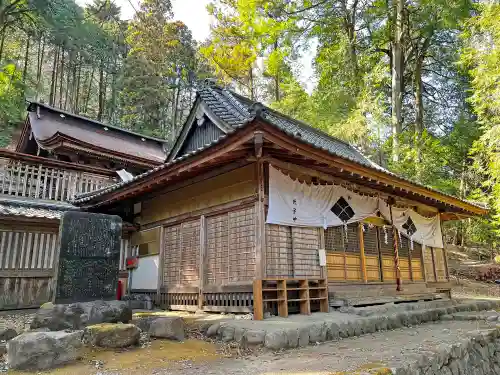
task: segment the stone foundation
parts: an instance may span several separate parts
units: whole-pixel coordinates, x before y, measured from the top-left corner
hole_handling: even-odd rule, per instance
[[[234,320],[216,323],[208,328],[206,335],[216,337],[225,342],[236,342],[243,346],[258,345],[274,350],[299,347],[320,342],[329,341],[382,331],[414,326],[423,323],[437,321],[446,316],[461,312],[490,310],[500,307],[500,301],[480,301],[463,302],[449,301],[438,307],[416,310],[394,311],[390,314],[365,316],[337,312],[327,313],[315,313],[310,316],[296,315],[285,318],[276,318],[266,319],[262,321]]]

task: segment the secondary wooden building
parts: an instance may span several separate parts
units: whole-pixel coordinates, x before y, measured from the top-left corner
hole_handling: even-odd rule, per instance
[[[320,289],[321,283],[327,280],[331,304],[348,301],[352,303],[399,298],[420,299],[450,288],[446,259],[441,232],[441,222],[486,214],[484,208],[401,178],[376,164],[350,145],[286,116],[220,87],[208,84],[199,90],[193,109],[165,163],[129,181],[78,196],[73,203],[86,210],[117,214],[141,228],[131,239],[140,258],[139,268],[132,273],[136,292],[150,293],[163,305],[176,309],[203,309],[209,311],[252,311],[259,298],[253,295],[255,280],[284,280],[297,279],[314,282],[317,287],[293,287],[300,297],[289,297],[300,301],[301,289]]]
[[[38,103],[29,103],[28,114],[14,151],[0,148],[0,310],[35,307],[52,299],[54,270],[58,260],[58,234],[61,215],[66,211],[79,209],[68,203],[76,195],[110,186],[120,181],[116,171],[123,169],[133,174],[141,173],[162,163],[166,156],[164,141],[120,129]],[[131,225],[124,225],[121,261],[122,276],[126,277],[125,258],[131,254],[129,235],[135,228]]]

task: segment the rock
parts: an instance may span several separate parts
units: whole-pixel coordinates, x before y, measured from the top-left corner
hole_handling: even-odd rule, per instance
[[[6,344],[7,346],[6,342],[0,342],[0,357],[1,357],[5,354],[7,353],[7,349]]]
[[[55,305],[51,302],[47,302],[43,304],[40,307],[40,309],[52,309],[54,306]]]
[[[5,328],[1,329],[0,327],[0,341],[7,341],[12,339],[18,335],[18,334],[15,329],[9,328]]]
[[[185,338],[185,325],[184,320],[180,317],[148,317],[135,320],[134,322],[143,332],[148,332],[151,337],[171,339],[172,340],[183,341]],[[208,329],[207,334],[213,326]]]
[[[11,368],[24,370],[27,369],[42,370],[52,368],[75,360],[79,358],[79,350],[82,345],[82,331],[74,332],[28,332],[20,335],[11,340],[7,344],[7,363]]]
[[[221,331],[222,341],[227,342],[233,341],[234,337],[234,333],[235,331],[234,327],[230,326],[221,326]]]
[[[446,315],[442,315],[440,318],[440,320],[445,321],[452,321],[454,319],[452,315],[444,314]]]
[[[136,326],[132,324],[124,324],[103,323],[89,326],[84,331],[83,340],[84,342],[94,346],[109,348],[120,348],[132,346],[138,344],[140,337],[141,330]]]
[[[31,329],[48,328],[52,331],[67,330],[65,329],[77,330],[82,329],[89,325],[104,323],[118,323],[116,322],[129,323],[132,319],[132,311],[125,302],[117,301],[105,301],[99,300],[90,302],[67,304],[58,304],[41,308],[37,312],[30,326]]]
[[[497,321],[498,319],[498,315],[491,315],[487,317],[486,320],[490,322]]]
[[[206,333],[207,336],[209,337],[213,337],[217,336],[219,328],[220,328],[220,323],[216,323],[216,324],[211,325],[208,329]]]
[[[277,330],[273,331],[268,331],[265,336],[264,345],[265,347],[273,350],[277,350],[281,349],[286,348],[288,340],[286,334],[283,330]]]
[[[265,331],[261,330],[247,330],[245,333],[245,340],[246,344],[250,346],[253,345],[259,345],[264,343],[265,335]]]

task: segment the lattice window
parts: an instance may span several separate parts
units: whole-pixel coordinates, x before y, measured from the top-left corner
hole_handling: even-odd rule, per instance
[[[325,230],[325,249],[328,251],[343,252],[344,247],[343,243],[344,243],[344,227],[330,227]]]
[[[347,226],[347,239],[344,243],[345,249],[346,252],[351,253],[360,253],[359,232],[359,228],[358,223],[352,223]],[[345,228],[343,228],[344,232],[344,236],[345,234]]]
[[[385,255],[392,255],[394,254],[393,235],[393,229],[390,227],[386,227],[386,229],[385,229],[381,227],[378,228],[379,234],[379,240],[380,252]],[[387,244],[386,241],[386,237],[387,239]],[[387,233],[387,238],[386,236]]]
[[[166,286],[174,286],[180,283],[181,279],[180,277],[181,261],[181,224],[177,225],[164,228],[164,265],[163,270],[164,274],[163,279],[163,284]]]
[[[229,274],[229,281],[253,280],[255,276],[256,267],[255,263],[256,259],[255,248],[255,211],[253,206],[248,208],[228,213],[229,221],[229,261],[230,265]]]
[[[318,228],[304,228],[292,227],[293,247],[293,255],[294,277],[320,277],[321,274],[320,269],[318,256],[319,242]]]
[[[267,248],[266,259],[266,265],[267,275],[270,277],[293,277],[293,263],[292,240],[291,226],[276,225],[266,224],[266,244]]]
[[[208,284],[223,284],[234,281],[251,280],[255,277],[255,216],[254,207],[244,209],[206,218],[207,234],[207,242],[206,246],[207,256],[207,270],[206,275]]]
[[[399,244],[398,253],[400,257],[405,257],[405,258],[409,257],[410,246],[410,242],[407,237],[401,236],[400,237],[401,239]]]
[[[377,227],[374,226],[370,227],[368,225],[364,225],[365,230],[363,234],[364,236],[364,243],[365,253],[367,254],[371,254],[378,255],[379,253],[378,246]]]
[[[180,272],[180,280],[181,284],[195,284],[199,281],[200,249],[200,220],[186,222],[181,225],[181,249]]]

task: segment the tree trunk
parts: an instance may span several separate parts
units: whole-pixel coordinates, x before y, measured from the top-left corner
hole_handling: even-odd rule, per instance
[[[42,33],[40,36],[38,48],[37,65],[36,82],[36,87],[35,100],[38,100],[39,95],[42,90],[41,85],[42,72],[43,60],[44,62],[45,45],[43,35]]]
[[[82,59],[82,55],[79,56],[78,70],[77,81],[76,85],[74,109],[75,113],[78,114],[79,112],[79,98],[81,79]]]
[[[93,78],[95,70],[95,68],[93,65],[89,79],[87,94],[85,99],[84,108],[84,113],[86,114],[88,110],[88,105],[89,103],[91,90],[92,86]]]
[[[51,82],[51,87],[49,99],[49,105],[54,106],[57,86],[57,69],[58,63],[59,47],[56,47],[54,54]]]
[[[276,74],[274,78],[275,88],[274,86],[275,94],[275,100],[276,102],[280,101],[280,79],[279,72],[280,74],[279,66],[277,70],[276,69]],[[278,43],[277,39],[274,43],[274,50],[277,51],[278,49]]]
[[[64,49],[65,48],[61,47],[61,54],[62,52],[60,68],[59,89],[59,108],[62,108],[63,87],[64,72],[65,62],[65,56]]]
[[[403,90],[403,73],[404,69],[403,48],[403,24],[404,0],[394,0],[393,7],[393,29],[392,52],[392,75],[391,92],[392,90],[391,100],[392,112],[391,119],[393,142],[393,153],[392,158],[394,162],[399,162],[399,137],[402,130],[402,112]]]
[[[71,76],[70,71],[72,71],[72,60],[73,60],[72,56],[73,52],[69,50],[68,55],[68,59],[66,77],[66,88],[64,98],[64,107],[63,105],[64,110],[68,110],[68,99],[70,99],[70,90],[71,92],[70,80]]]
[[[420,177],[422,165],[422,138],[424,130],[424,116],[423,91],[422,70],[425,58],[426,52],[430,42],[430,37],[424,40],[421,49],[417,55],[416,59],[414,72],[415,88],[415,109],[416,113],[415,124],[416,137],[417,157],[417,178]]]
[[[253,69],[254,68],[250,67],[249,72],[249,79],[250,97],[253,102],[255,100],[254,83]]]
[[[99,74],[99,89],[98,106],[97,121],[101,121],[103,117],[105,100],[105,92],[104,71],[104,62],[101,62]]]
[[[25,51],[24,60],[24,65],[23,69],[22,78],[23,83],[25,83],[27,74],[28,64],[29,55],[30,41],[31,38],[29,34],[27,34],[27,38]]]
[[[5,41],[6,34],[7,28],[4,28],[2,32],[0,44],[0,62],[2,61],[4,45]]]

